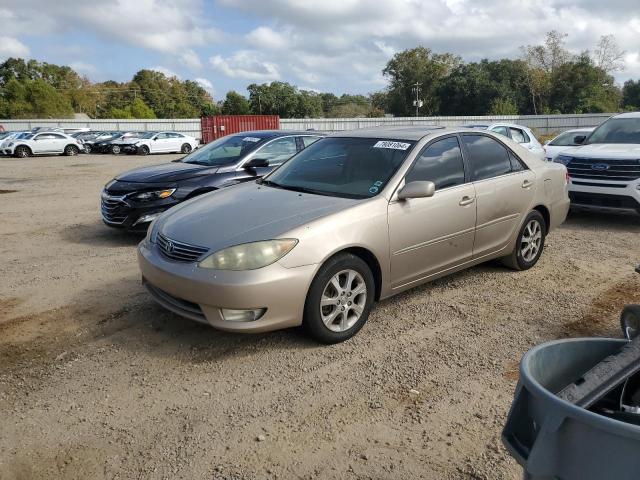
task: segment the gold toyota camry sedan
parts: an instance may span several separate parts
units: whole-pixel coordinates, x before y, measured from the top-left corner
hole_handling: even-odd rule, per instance
[[[320,342],[332,343],[347,340],[363,327],[376,300],[383,299],[444,275],[499,257],[509,267],[522,271],[534,266],[542,254],[546,235],[565,220],[569,205],[566,168],[562,164],[541,161],[518,144],[505,137],[486,132],[462,129],[387,127],[337,133],[316,142],[264,178],[215,191],[179,205],[164,213],[150,226],[146,239],[139,244],[138,258],[144,284],[157,302],[179,315],[228,331],[259,332],[302,325]]]

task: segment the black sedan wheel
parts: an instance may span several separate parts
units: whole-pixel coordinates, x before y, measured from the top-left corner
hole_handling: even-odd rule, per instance
[[[120,154],[121,150],[121,148],[117,145],[112,145],[111,148],[111,153],[115,155],[116,155]]]
[[[90,154],[92,150],[92,149],[91,145],[84,145],[84,149],[87,154]]]

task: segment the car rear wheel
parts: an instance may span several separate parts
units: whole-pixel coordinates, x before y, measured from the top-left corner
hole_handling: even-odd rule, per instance
[[[150,152],[149,147],[145,145],[141,145],[143,146],[139,147],[138,152],[141,155],[148,155]]]
[[[532,210],[527,216],[519,233],[514,250],[509,256],[503,258],[502,260],[505,265],[516,270],[526,270],[534,266],[538,261],[543,251],[547,228],[546,223],[542,215],[536,210]]]
[[[191,145],[190,145],[186,143],[182,145],[181,149],[181,153],[186,154],[190,153],[192,149]]]
[[[66,148],[65,146],[64,155],[69,156],[74,156],[78,154],[79,152],[79,148],[73,145],[68,145]]]
[[[318,341],[329,344],[345,341],[355,335],[362,327],[367,320],[373,305],[375,293],[375,286],[372,272],[368,265],[360,258],[354,255],[345,253],[337,255],[328,260],[320,269],[312,283],[306,299],[303,324],[309,333]]]
[[[14,154],[16,157],[23,158],[29,157],[31,154],[31,152],[29,148],[25,146],[20,146],[15,149]]]
[[[640,332],[640,305],[634,304],[630,305],[626,305],[622,310],[620,318],[621,327],[626,338],[630,340],[634,339]]]
[[[111,148],[111,153],[115,155],[116,155],[120,154],[121,150],[121,148],[117,145],[112,145]]]

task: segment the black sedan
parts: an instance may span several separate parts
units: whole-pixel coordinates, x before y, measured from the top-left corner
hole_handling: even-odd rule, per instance
[[[322,137],[319,133],[284,131],[252,131],[226,136],[210,143],[181,159],[168,163],[134,169],[119,175],[106,185],[102,193],[101,210],[104,223],[111,227],[142,230],[162,212],[183,201],[220,188],[256,179],[265,175],[297,153]]]

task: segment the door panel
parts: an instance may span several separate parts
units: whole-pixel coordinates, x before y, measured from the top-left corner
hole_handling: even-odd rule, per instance
[[[438,191],[432,197],[393,202],[389,204],[388,215],[391,263],[391,278],[392,288],[398,288],[409,283],[418,281],[471,259],[473,247],[476,217],[475,190],[472,184],[466,184]],[[468,203],[464,205],[459,204],[466,199]]]
[[[473,251],[474,258],[481,257],[499,251],[507,245],[522,221],[522,217],[528,213],[528,208],[533,200],[535,189],[535,174],[529,170],[476,182],[475,187],[477,202],[477,221],[476,236]]]

